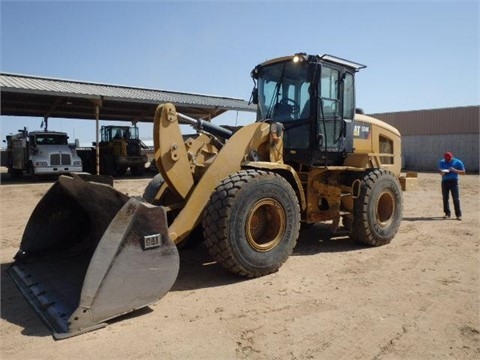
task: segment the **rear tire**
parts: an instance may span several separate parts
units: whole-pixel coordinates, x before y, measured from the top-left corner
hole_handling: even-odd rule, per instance
[[[362,181],[360,196],[355,200],[354,207],[354,217],[350,237],[355,240],[362,243],[373,246],[380,246],[390,243],[398,231],[402,218],[402,194],[401,187],[396,177],[389,171],[382,169],[375,169],[365,175]]]
[[[298,238],[300,225],[300,212],[297,196],[290,184],[282,177],[274,173],[258,170],[244,170],[231,175],[222,181],[212,195],[204,213],[203,222],[204,234],[206,247],[213,258],[224,267],[234,273],[249,277],[257,277],[269,274],[278,270],[291,254]]]

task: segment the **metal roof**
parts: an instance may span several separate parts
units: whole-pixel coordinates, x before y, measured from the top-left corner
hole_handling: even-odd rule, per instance
[[[18,74],[0,73],[1,115],[30,116],[83,119],[95,119],[95,105],[99,104],[99,119],[141,122],[152,122],[156,107],[161,103],[170,102],[174,104],[179,112],[195,118],[210,119],[230,110],[255,112],[255,107],[242,99],[142,88],[58,79]]]

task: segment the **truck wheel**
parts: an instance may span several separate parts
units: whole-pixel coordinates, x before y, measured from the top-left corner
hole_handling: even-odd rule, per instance
[[[130,168],[131,174],[134,176],[140,176],[144,174],[144,171],[145,169],[143,165],[136,165],[131,167]]]
[[[127,171],[128,167],[124,166],[117,166],[116,170],[115,168],[114,176],[121,176],[125,175],[125,174]]]
[[[38,181],[39,180],[39,176],[35,174],[34,169],[34,167],[32,161],[29,161],[26,168],[26,172],[27,176],[31,178],[33,182],[34,181]]]
[[[16,169],[10,168],[9,171],[11,178],[15,178],[16,179],[22,177],[23,173],[23,170]]]
[[[297,196],[290,184],[282,177],[274,173],[258,170],[243,170],[232,175],[223,180],[213,193],[204,214],[203,221],[204,234],[206,247],[213,258],[224,267],[230,271],[248,277],[257,277],[269,274],[278,270],[291,254],[298,238],[300,225],[300,212]]]
[[[354,217],[350,237],[355,240],[362,243],[373,246],[379,246],[387,244],[391,242],[398,230],[402,219],[402,194],[400,185],[396,177],[389,171],[382,169],[375,169],[364,176],[361,187],[360,196],[355,200],[354,207]]]

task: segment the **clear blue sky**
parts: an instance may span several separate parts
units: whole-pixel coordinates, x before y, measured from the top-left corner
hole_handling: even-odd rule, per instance
[[[369,113],[475,105],[479,105],[480,13],[479,1],[281,1],[33,1],[1,1],[1,71],[22,74],[242,98],[248,100],[253,83],[249,75],[252,68],[264,60],[301,51],[311,54],[330,54],[368,65],[357,76],[357,105]],[[94,140],[94,121],[80,121],[50,119],[49,129],[66,131],[84,144]],[[39,128],[41,119],[1,116],[0,138],[26,125],[31,131]],[[151,126],[147,125],[141,129],[141,138],[151,138]],[[222,116],[223,123],[237,121],[237,113]],[[238,114],[238,123],[253,120],[252,114]]]

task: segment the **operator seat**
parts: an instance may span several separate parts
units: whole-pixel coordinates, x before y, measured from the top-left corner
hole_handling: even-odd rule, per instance
[[[303,107],[302,111],[300,115],[300,119],[304,119],[309,117],[311,112],[310,107],[310,99],[308,99],[305,103]]]

